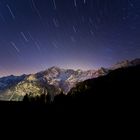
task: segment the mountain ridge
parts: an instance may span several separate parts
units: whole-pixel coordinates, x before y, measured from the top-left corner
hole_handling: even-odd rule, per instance
[[[27,94],[31,96],[39,96],[42,94],[48,94],[51,96],[51,100],[53,100],[55,96],[61,93],[67,94],[67,93],[79,83],[89,79],[91,79],[106,75],[111,71],[119,68],[128,67],[134,66],[140,64],[140,59],[135,59],[131,61],[128,60],[120,62],[116,64],[110,68],[101,68],[97,70],[90,70],[84,71],[79,69],[77,70],[68,69],[60,68],[56,66],[54,66],[43,71],[32,74],[19,76],[15,76],[11,75],[12,76],[4,77],[0,78],[0,100],[9,100],[18,101],[22,100],[25,95]]]
[[[1,83],[0,88],[0,99],[3,100],[7,100],[11,99],[14,100],[15,100],[13,95],[13,98],[10,97],[11,94],[11,97],[14,93],[17,96],[25,96],[25,94],[29,94],[32,96],[36,96],[41,94],[45,92],[47,94],[51,94],[53,101],[54,95],[55,97],[54,92],[56,95],[62,92],[64,92],[66,95],[70,89],[80,81],[83,81],[90,78],[93,78],[94,75],[93,75],[95,71],[94,70],[88,71],[76,70],[68,69],[64,69],[57,67],[52,67],[40,72],[34,74],[24,75],[24,78],[18,82],[12,85],[11,84],[7,86],[7,89],[2,89],[1,87],[3,86],[2,83],[4,82],[2,82]],[[13,80],[14,79],[21,76],[12,76]],[[11,78],[9,77],[5,77],[6,79]],[[4,78],[0,78],[1,81],[3,80],[2,79]],[[10,98],[8,99],[6,98]]]

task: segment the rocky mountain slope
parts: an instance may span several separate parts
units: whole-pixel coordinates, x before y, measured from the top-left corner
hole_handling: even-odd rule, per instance
[[[112,113],[116,117],[115,121],[119,118],[121,118],[123,114],[127,113],[123,121],[131,114],[134,115],[135,112],[137,114],[135,115],[134,120],[138,114],[139,106],[139,94],[140,72],[140,65],[136,65],[132,66],[131,64],[131,67],[125,67],[110,71],[107,75],[101,76],[97,78],[89,79],[79,83],[73,88],[70,91],[67,95],[61,94],[55,96],[54,101],[50,103],[49,97],[43,95],[39,98],[35,97],[36,98],[32,98],[28,96],[25,96],[23,102],[25,106],[26,102],[28,106],[31,105],[31,107],[37,104],[42,106],[38,109],[45,111],[49,114],[53,112],[60,113],[64,112],[66,114],[80,114],[79,118],[80,117],[85,114],[84,118],[86,115],[88,120],[91,115],[93,115],[92,117],[93,119],[95,115],[104,120],[104,118],[108,113],[110,114],[106,117],[108,118],[112,118]],[[131,120],[131,116],[130,119],[128,120]]]
[[[107,75],[92,79],[87,80],[83,82],[78,83],[77,86],[71,89],[67,96],[63,95],[60,95],[56,96],[54,100],[55,108],[54,110],[62,111],[70,113],[70,114],[74,112],[74,113],[81,112],[82,114],[86,114],[88,117],[92,114],[102,118],[102,119],[106,116],[105,114],[109,113],[109,119],[113,116],[111,115],[117,116],[115,120],[115,121],[120,117],[121,119],[122,115],[122,114],[126,114],[124,121],[129,115],[130,116],[130,121],[132,118],[131,114],[135,116],[134,121],[138,115],[139,105],[139,95],[140,91],[139,87],[140,79],[140,63],[139,65],[135,65],[130,67],[120,68],[109,72]]]
[[[106,72],[101,69],[99,72],[95,70],[82,71],[82,70],[63,69],[56,67],[52,67],[44,71],[34,74],[26,75],[17,77],[13,76],[5,77],[0,79],[0,100],[18,100],[16,101],[22,100],[23,97],[27,94],[31,96],[39,96],[44,93],[46,94],[50,94],[53,101],[54,96],[61,93],[62,92],[65,94],[67,94],[70,90],[72,88],[78,83],[88,79],[94,78],[99,76],[102,74],[106,74]]]
[[[11,76],[0,78],[0,100],[7,100],[12,101],[10,100],[18,101],[22,100],[25,95],[27,94],[30,96],[39,96],[42,94],[48,94],[51,96],[51,100],[53,100],[54,96],[55,96],[63,92],[65,94],[66,94],[74,87],[80,82],[82,82],[88,79],[91,79],[106,75],[107,74],[111,71],[118,68],[134,66],[140,64],[140,59],[134,59],[136,60],[129,61],[125,61],[118,63],[112,67],[108,69],[104,68],[101,68],[97,70],[90,70],[86,71],[78,70],[67,69],[63,69],[56,67],[52,67],[44,71],[39,72],[35,74],[26,75],[18,76]]]

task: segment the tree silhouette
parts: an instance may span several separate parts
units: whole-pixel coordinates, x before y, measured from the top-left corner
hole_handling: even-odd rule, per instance
[[[29,98],[28,94],[26,94],[23,99],[24,102],[29,102]]]

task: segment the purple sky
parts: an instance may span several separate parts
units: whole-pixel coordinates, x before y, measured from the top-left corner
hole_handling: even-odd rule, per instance
[[[47,68],[53,66],[57,66],[65,68],[84,69],[94,69],[102,66],[107,67],[123,59],[131,59],[140,57],[140,0],[60,0],[36,0],[0,0],[0,76],[13,74],[17,75],[25,73],[33,73]]]

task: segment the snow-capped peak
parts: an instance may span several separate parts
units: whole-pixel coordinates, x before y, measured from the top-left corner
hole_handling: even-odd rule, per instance
[[[50,94],[52,98],[56,95],[62,92],[66,94],[70,91],[71,88],[75,87],[77,83],[90,79],[94,78],[108,74],[109,71],[112,70],[124,67],[126,67],[138,65],[140,64],[140,59],[134,59],[136,60],[128,61],[130,60],[123,61],[118,63],[112,67],[108,69],[104,68],[101,68],[97,70],[90,70],[84,71],[79,69],[77,70],[68,69],[64,69],[54,66],[44,71],[39,72],[35,74],[26,75],[18,76],[13,76],[13,75],[6,77],[0,78],[0,100],[3,99],[7,100],[11,99],[14,100],[16,99],[17,100],[21,99],[24,95],[29,94],[33,96],[39,95],[45,92],[45,93]],[[12,99],[11,97],[12,95]]]

